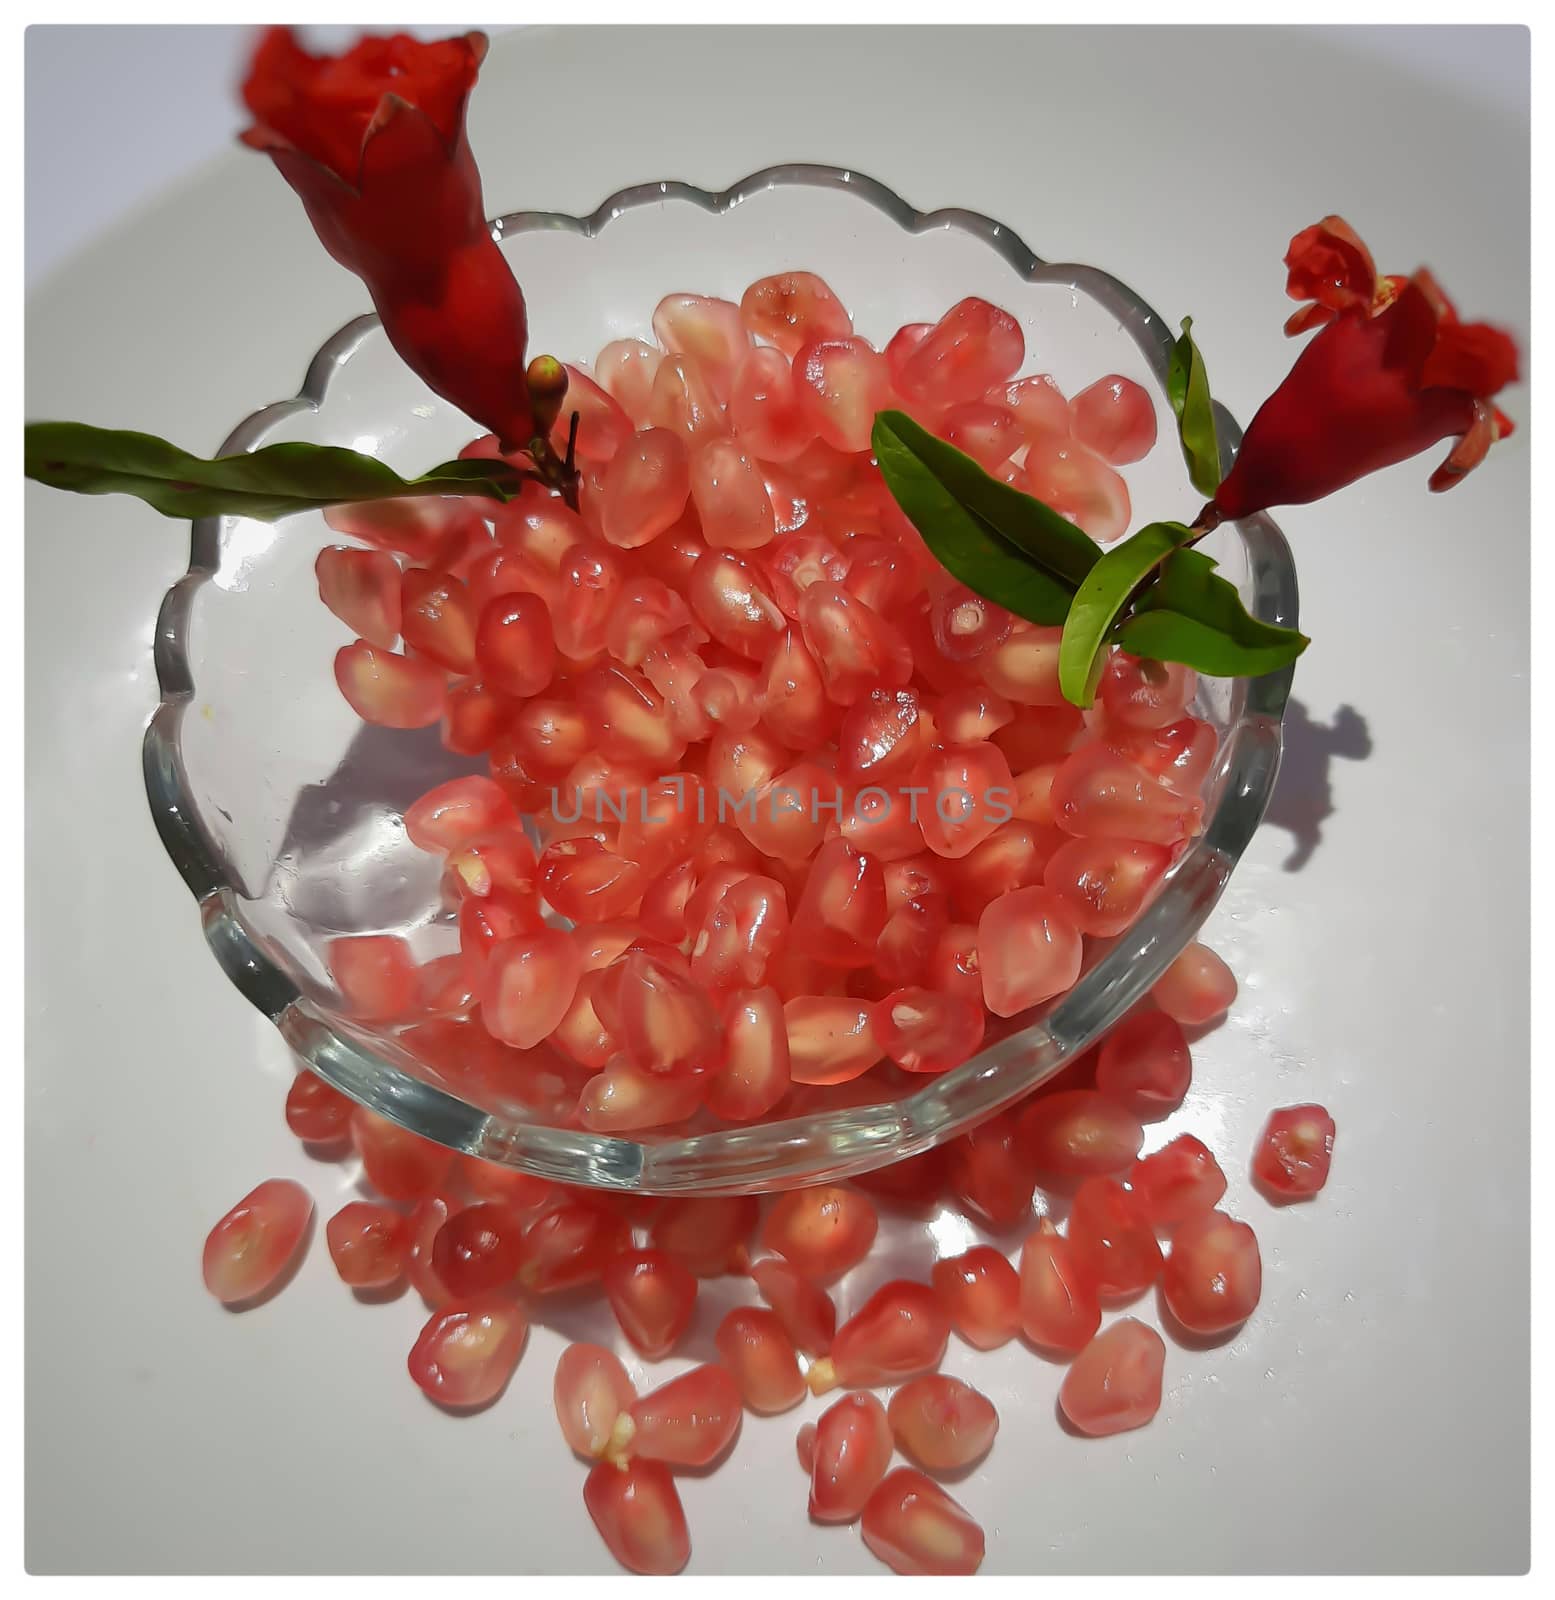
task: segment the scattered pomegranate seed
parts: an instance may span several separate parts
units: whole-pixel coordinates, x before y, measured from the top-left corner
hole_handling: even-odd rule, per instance
[[[1235,979],[1221,958],[1202,944],[1190,943],[1170,965],[1151,991],[1151,996],[1160,1010],[1183,1026],[1201,1026],[1223,1015],[1235,999],[1237,988]]]
[[[793,1343],[777,1313],[763,1308],[741,1307],[730,1311],[720,1325],[714,1340],[721,1360],[733,1377],[746,1407],[759,1414],[772,1414],[788,1410],[801,1401],[808,1392]]]
[[[960,1379],[941,1374],[932,1374],[913,1379],[895,1391],[888,1406],[888,1416],[897,1446],[922,1466],[934,1472],[958,1471],[981,1459],[991,1449],[1000,1421],[990,1400]]]
[[[1180,1325],[1192,1333],[1211,1336],[1241,1325],[1256,1307],[1261,1293],[1261,1258],[1253,1228],[1216,1209],[1184,1220],[1172,1233],[1170,1250],[1162,1274],[1162,1291],[1167,1307]]]
[[[1019,1277],[1019,1312],[1022,1331],[1031,1342],[1050,1351],[1075,1352],[1083,1348],[1098,1330],[1101,1312],[1096,1290],[1082,1270],[1069,1243],[1045,1217],[1023,1244]]]
[[[1137,1009],[1124,1018],[1102,1043],[1097,1062],[1096,1089],[1142,1118],[1160,1118],[1179,1106],[1191,1083],[1191,1055],[1180,1025],[1161,1011]]]
[[[601,1462],[590,1471],[584,1487],[585,1507],[611,1554],[624,1567],[637,1574],[670,1576],[680,1572],[689,1558],[690,1544],[684,1513],[670,1473],[662,1462],[637,1458],[620,1466],[608,1461]]]
[[[1111,373],[1078,392],[1070,402],[1070,424],[1074,437],[1113,466],[1135,463],[1148,453],[1156,442],[1156,422],[1154,406],[1147,391],[1134,381]]]
[[[1036,1095],[1020,1114],[1017,1134],[1023,1154],[1040,1176],[1075,1179],[1121,1172],[1136,1159],[1143,1141],[1143,1128],[1130,1111],[1116,1100],[1094,1090],[1081,1089]]]
[[[1086,1179],[1076,1192],[1070,1211],[1067,1236],[1071,1254],[1083,1276],[1089,1279],[1103,1298],[1126,1296],[1150,1285],[1161,1272],[1162,1258],[1145,1198],[1105,1176]]]
[[[307,1144],[332,1145],[348,1139],[353,1102],[309,1070],[303,1070],[294,1078],[285,1102],[285,1116],[288,1126],[297,1137]]]
[[[809,1514],[813,1520],[829,1523],[847,1523],[859,1519],[869,1498],[889,1467],[893,1450],[893,1438],[886,1410],[876,1397],[866,1392],[843,1396],[822,1413],[816,1424],[809,1469],[811,1476]]]
[[[683,1264],[663,1250],[641,1250],[619,1254],[604,1267],[602,1285],[616,1320],[632,1345],[649,1359],[657,1360],[669,1352],[687,1329],[694,1312],[697,1293],[697,1280]]]
[[[451,1291],[438,1277],[432,1264],[432,1252],[438,1232],[458,1207],[444,1194],[439,1193],[426,1196],[414,1206],[408,1218],[409,1235],[406,1262],[406,1274],[412,1286],[430,1307],[443,1306],[455,1298]]]
[[[403,1203],[417,1202],[440,1188],[452,1164],[452,1151],[425,1139],[360,1105],[352,1109],[350,1124],[351,1135],[368,1182],[387,1200]]]
[[[878,1215],[870,1199],[855,1190],[832,1184],[806,1189],[793,1190],[780,1196],[765,1219],[760,1239],[765,1247],[784,1257],[800,1274],[820,1284],[833,1283],[867,1255],[878,1231]]]
[[[1227,1179],[1209,1149],[1194,1136],[1184,1134],[1136,1162],[1127,1175],[1128,1187],[1141,1196],[1146,1214],[1156,1230],[1168,1232],[1191,1217],[1214,1208],[1226,1191]]]
[[[836,1309],[829,1296],[813,1282],[780,1257],[770,1257],[755,1262],[750,1269],[750,1275],[760,1295],[772,1309],[795,1345],[812,1356],[824,1356],[829,1352],[836,1329]]]
[[[863,1511],[862,1534],[868,1549],[895,1572],[904,1575],[970,1575],[979,1570],[986,1550],[983,1531],[954,1499],[919,1471],[902,1467],[890,1473],[872,1493]]]
[[[348,1203],[331,1217],[325,1229],[329,1254],[342,1281],[354,1289],[376,1290],[390,1286],[404,1275],[409,1243],[409,1226],[405,1216],[385,1206],[360,1201]]]
[[[569,1344],[558,1361],[553,1388],[553,1403],[563,1435],[572,1451],[588,1461],[605,1456],[619,1420],[636,1397],[633,1384],[617,1357],[612,1352],[591,1343]]]
[[[1321,1105],[1303,1105],[1276,1110],[1270,1117],[1253,1156],[1253,1176],[1268,1196],[1280,1200],[1301,1199],[1315,1194],[1325,1186],[1329,1173],[1335,1129],[1334,1120]]]
[[[1010,1228],[1030,1213],[1035,1186],[1034,1173],[1017,1146],[1015,1113],[1007,1112],[997,1115],[949,1144],[948,1171],[950,1189],[968,1208],[996,1229]]]
[[[1134,1318],[1121,1318],[1091,1340],[1077,1356],[1060,1386],[1059,1403],[1067,1420],[1080,1432],[1094,1436],[1108,1435],[1141,1427],[1153,1418],[1160,1407],[1165,1347],[1160,1335]]]
[[[812,1472],[814,1463],[818,1428],[815,1422],[807,1421],[801,1425],[796,1435],[796,1454],[802,1470],[808,1475]]]
[[[384,935],[341,936],[330,941],[325,958],[331,974],[341,992],[346,1013],[358,1021],[385,1021],[402,1017],[412,1010],[419,985],[419,970],[407,942],[398,936]]]
[[[681,1261],[696,1276],[706,1278],[744,1270],[748,1260],[747,1245],[758,1221],[759,1207],[754,1196],[673,1198],[654,1217],[651,1230],[653,1244]]]
[[[533,1293],[547,1294],[598,1281],[606,1264],[628,1245],[631,1231],[623,1219],[593,1200],[570,1200],[531,1223],[523,1236],[519,1284]]]
[[[976,1246],[963,1254],[937,1262],[931,1272],[932,1285],[956,1332],[977,1349],[992,1349],[1004,1344],[1020,1330],[1020,1281],[1014,1268],[1003,1254],[987,1246]]]
[[[437,1278],[456,1298],[464,1299],[486,1293],[513,1281],[522,1258],[524,1223],[500,1201],[484,1201],[453,1213],[434,1237],[430,1266]]]
[[[631,1425],[629,1430],[618,1430],[618,1444],[634,1456],[689,1467],[703,1467],[725,1452],[739,1430],[742,1413],[740,1392],[731,1374],[722,1366],[711,1364],[697,1367],[632,1402],[626,1413]]]
[[[932,1288],[907,1280],[892,1280],[877,1290],[853,1316],[838,1329],[829,1354],[813,1363],[806,1378],[813,1393],[820,1394],[833,1387],[869,1387],[892,1383],[937,1367],[949,1341],[950,1319]]]
[[[203,1277],[207,1290],[226,1305],[241,1305],[254,1300],[273,1287],[294,1261],[309,1227],[314,1202],[302,1186],[289,1180],[271,1179],[256,1187],[218,1221],[206,1239],[203,1257]]]
[[[505,1389],[522,1353],[529,1323],[518,1303],[504,1296],[489,1295],[469,1300],[457,1300],[443,1306],[428,1321],[408,1356],[409,1374],[426,1395],[444,1407],[458,1410],[473,1409],[490,1403]]]

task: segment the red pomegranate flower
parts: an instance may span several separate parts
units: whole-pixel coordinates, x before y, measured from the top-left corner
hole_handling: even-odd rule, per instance
[[[1321,329],[1250,423],[1233,469],[1218,489],[1214,502],[1223,516],[1241,517],[1274,505],[1309,503],[1451,436],[1458,441],[1429,480],[1433,492],[1450,488],[1483,459],[1491,444],[1511,431],[1512,424],[1489,400],[1517,377],[1517,349],[1507,334],[1484,323],[1462,323],[1449,299],[1424,268],[1411,277],[1379,277],[1367,248],[1342,219],[1331,216],[1295,235],[1286,255],[1289,294],[1309,302],[1289,318],[1287,334]]]
[[[482,33],[427,44],[403,35],[363,39],[340,57],[311,56],[301,48],[288,28],[267,29],[253,59],[242,95],[256,122],[241,139],[267,154],[301,199],[320,241],[336,260],[363,279],[395,350],[431,387],[512,448],[526,447],[534,431],[525,379],[526,315],[522,293],[492,236],[484,213],[480,177],[464,131],[465,106],[487,48]]]

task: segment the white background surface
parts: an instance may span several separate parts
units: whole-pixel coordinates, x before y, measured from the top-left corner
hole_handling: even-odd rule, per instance
[[[1527,939],[1522,914],[1527,828],[1527,434],[1450,497],[1426,496],[1424,460],[1280,519],[1296,547],[1308,633],[1276,810],[1209,928],[1244,982],[1232,1020],[1197,1047],[1195,1095],[1172,1124],[1201,1132],[1233,1172],[1228,1204],[1260,1230],[1265,1304],[1241,1335],[1209,1352],[1169,1350],[1164,1410],[1147,1431],[1081,1442],[1052,1421],[1059,1370],[1015,1346],[983,1358],[954,1343],[948,1365],[991,1393],[1004,1417],[996,1451],[956,1492],[989,1531],[988,1571],[1520,1570],[1527,1561]],[[538,1329],[506,1399],[481,1417],[454,1422],[423,1402],[402,1373],[418,1310],[354,1305],[319,1245],[284,1296],[245,1317],[225,1315],[198,1286],[198,1248],[210,1221],[263,1176],[303,1177],[328,1216],[343,1178],[304,1157],[280,1121],[287,1053],[217,972],[145,811],[137,745],[155,696],[149,646],[156,605],[188,555],[185,531],[128,502],[73,500],[28,486],[27,1558],[32,1571],[563,1571],[605,1569],[547,1400],[558,1335]],[[1044,255],[1102,263],[1173,316],[1191,311],[1220,396],[1244,421],[1285,370],[1281,252],[1295,228],[1333,209],[1350,218],[1388,271],[1428,258],[1468,315],[1493,314],[1527,337],[1526,33],[1353,39],[1261,31],[782,34],[538,30],[497,41],[471,114],[491,207],[586,209],[622,183],[670,175],[716,186],[780,158],[846,162],[890,182],[917,206],[962,203],[1008,220]],[[231,59],[232,30],[120,32],[111,45],[29,32],[29,413],[145,427],[207,450],[256,404],[294,391],[309,353],[366,300],[311,240],[293,196],[260,159],[232,151],[99,234],[100,219],[226,142],[236,122],[199,64]],[[697,1571],[878,1571],[854,1534],[807,1524],[789,1417],[748,1425],[728,1465],[683,1483]],[[1273,1213],[1248,1190],[1245,1153],[1269,1106],[1325,1100],[1340,1123],[1333,1182],[1316,1205]],[[570,96],[566,159],[519,162],[521,93],[544,78]],[[59,106],[93,97],[107,118],[127,78],[145,115],[90,149],[63,136]],[[1371,754],[1328,731],[1346,703],[1364,720]],[[1184,86],[1214,83],[1210,112]]]

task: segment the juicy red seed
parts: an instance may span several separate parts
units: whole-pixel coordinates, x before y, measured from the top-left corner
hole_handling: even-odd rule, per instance
[[[952,1327],[977,1349],[992,1349],[1009,1341],[1020,1328],[1018,1275],[1006,1256],[988,1246],[977,1246],[961,1255],[936,1262],[931,1274],[932,1287],[948,1314]]]
[[[1143,1141],[1143,1127],[1127,1108],[1097,1091],[1081,1089],[1038,1095],[1022,1111],[1017,1129],[1022,1152],[1040,1175],[1077,1178],[1115,1173],[1127,1168],[1137,1156]]]
[[[759,1293],[776,1314],[795,1345],[812,1356],[824,1356],[829,1352],[836,1330],[836,1310],[831,1297],[782,1258],[770,1257],[753,1263],[750,1275]]]
[[[1096,1290],[1082,1272],[1069,1241],[1061,1235],[1045,1217],[1022,1247],[1020,1270],[1020,1314],[1022,1331],[1032,1343],[1044,1349],[1073,1353],[1083,1348],[1098,1330],[1101,1312]]]
[[[591,1200],[572,1200],[536,1219],[523,1235],[519,1284],[533,1293],[551,1293],[598,1281],[606,1264],[630,1244],[630,1228],[624,1219]]]
[[[1161,1272],[1162,1258],[1145,1198],[1105,1176],[1086,1179],[1075,1193],[1070,1213],[1067,1238],[1077,1267],[1103,1298],[1126,1296],[1148,1286]]]
[[[685,1265],[663,1250],[641,1250],[620,1254],[605,1266],[601,1284],[618,1323],[633,1347],[650,1359],[659,1359],[676,1344],[692,1320],[697,1294],[697,1281]]]
[[[1165,1347],[1158,1333],[1133,1318],[1121,1318],[1091,1340],[1077,1356],[1060,1387],[1059,1404],[1070,1423],[1083,1434],[1102,1436],[1141,1427],[1154,1417],[1160,1406]]]
[[[1184,1134],[1136,1162],[1126,1175],[1130,1189],[1141,1195],[1147,1215],[1157,1230],[1169,1231],[1196,1214],[1213,1209],[1225,1193],[1228,1181],[1211,1151],[1196,1137]]]
[[[951,1191],[976,1214],[996,1228],[1012,1227],[1029,1213],[1036,1182],[1032,1168],[1018,1149],[1015,1134],[1016,1116],[1009,1112],[1000,1114],[949,1144],[948,1171]]]
[[[1201,1026],[1215,1020],[1228,1010],[1237,993],[1236,980],[1222,959],[1202,944],[1192,943],[1173,961],[1151,991],[1151,997],[1163,1012],[1185,1026]]]
[[[922,1466],[935,1472],[956,1471],[983,1457],[992,1446],[999,1424],[997,1410],[983,1394],[959,1379],[942,1374],[932,1374],[913,1379],[895,1391],[888,1406],[888,1417],[898,1447]]]
[[[386,1206],[361,1201],[348,1203],[330,1219],[325,1229],[328,1249],[337,1272],[343,1282],[355,1289],[379,1289],[393,1284],[404,1275],[409,1243],[409,1226],[406,1217]]]
[[[497,1294],[449,1303],[432,1315],[412,1348],[407,1363],[412,1378],[428,1397],[445,1407],[461,1410],[487,1405],[502,1392],[515,1369],[524,1347],[528,1324],[524,1313],[515,1301]]]
[[[807,1421],[801,1425],[796,1435],[796,1452],[801,1468],[807,1475],[812,1473],[816,1448],[817,1426],[814,1421]]]
[[[1257,1306],[1261,1291],[1261,1259],[1255,1234],[1249,1225],[1216,1209],[1186,1220],[1171,1235],[1171,1248],[1162,1273],[1162,1294],[1170,1312],[1185,1329],[1200,1336],[1222,1333],[1241,1324]]]
[[[432,1247],[432,1269],[442,1283],[459,1299],[483,1294],[510,1282],[517,1273],[522,1254],[523,1224],[501,1201],[486,1201],[471,1206],[449,1217],[437,1234]]]
[[[304,1070],[294,1078],[285,1102],[285,1117],[290,1130],[303,1142],[324,1145],[337,1143],[348,1137],[353,1103],[345,1096],[311,1072]]]
[[[759,1414],[775,1414],[798,1404],[808,1392],[793,1343],[776,1312],[763,1308],[741,1307],[728,1312],[714,1337],[719,1356],[734,1378],[746,1407]]]
[[[890,1464],[894,1444],[886,1410],[875,1396],[866,1392],[846,1395],[827,1409],[817,1421],[810,1466],[811,1480],[809,1513],[813,1520],[830,1523],[846,1523],[856,1520]]]
[[[634,1386],[618,1358],[608,1350],[592,1343],[570,1344],[559,1359],[553,1385],[553,1403],[563,1435],[572,1450],[585,1459],[596,1459],[605,1454],[618,1418],[635,1399]]]
[[[875,1556],[899,1575],[962,1576],[978,1572],[985,1554],[985,1537],[981,1528],[953,1498],[921,1473],[911,1468],[898,1468],[880,1483],[864,1508],[862,1530],[864,1541]]]
[[[807,1379],[816,1394],[838,1383],[848,1387],[870,1387],[894,1382],[936,1368],[944,1353],[950,1330],[949,1317],[931,1287],[907,1280],[892,1280],[878,1289],[838,1331],[829,1356],[812,1365]]]
[[[406,1266],[407,1276],[412,1286],[429,1306],[442,1306],[455,1298],[433,1270],[431,1255],[437,1234],[458,1206],[444,1194],[438,1193],[422,1199],[411,1211],[408,1218],[409,1235]]]
[[[1097,1059],[1096,1086],[1101,1093],[1121,1103],[1141,1118],[1163,1117],[1180,1104],[1191,1084],[1191,1054],[1180,1024],[1161,1011],[1135,1009],[1104,1040]]]
[[[404,1203],[417,1201],[433,1193],[444,1183],[452,1163],[452,1152],[413,1133],[359,1105],[352,1110],[350,1122],[351,1134],[368,1182],[387,1200]]]
[[[610,1461],[602,1461],[591,1470],[584,1487],[584,1502],[590,1516],[613,1557],[626,1569],[638,1574],[670,1576],[681,1572],[690,1556],[690,1542],[684,1512],[669,1471],[661,1462],[635,1459],[620,1467]]]
[[[1325,1108],[1319,1105],[1302,1105],[1275,1110],[1267,1123],[1253,1158],[1253,1176],[1269,1197],[1281,1200],[1305,1198],[1322,1190],[1328,1178],[1336,1124]]]
[[[759,1205],[754,1196],[739,1196],[671,1199],[655,1216],[650,1230],[653,1244],[681,1261],[696,1276],[706,1278],[744,1269],[747,1257],[747,1244],[759,1218]]]
[[[206,1239],[203,1256],[203,1273],[206,1289],[225,1304],[238,1305],[254,1300],[275,1285],[290,1266],[306,1236],[314,1205],[303,1186],[289,1180],[271,1179],[256,1187],[218,1221]]]
[[[329,971],[341,993],[346,1013],[358,1021],[384,1021],[402,1017],[413,1008],[419,984],[419,970],[407,941],[395,935],[340,936],[330,941],[325,957]]]
[[[697,1367],[633,1402],[626,1412],[634,1426],[627,1445],[635,1457],[664,1461],[678,1466],[703,1467],[719,1456],[732,1442],[739,1429],[742,1416],[741,1396],[732,1376],[721,1366],[709,1364]]]
[[[801,1274],[821,1284],[833,1282],[867,1255],[878,1231],[878,1215],[872,1201],[856,1191],[835,1185],[796,1190],[781,1195],[763,1223],[762,1244],[783,1257]]]

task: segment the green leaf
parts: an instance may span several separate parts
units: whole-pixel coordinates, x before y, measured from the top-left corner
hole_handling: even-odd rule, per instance
[[[166,516],[184,519],[231,513],[269,522],[290,514],[342,503],[415,495],[477,495],[503,501],[514,497],[525,479],[521,469],[496,460],[458,460],[445,463],[416,478],[405,480],[380,460],[340,447],[298,442],[274,444],[249,453],[211,459],[198,458],[153,435],[66,422],[40,422],[26,425],[24,451],[26,476],[53,487],[88,494],[125,493],[137,497]]]
[[[1141,584],[1186,540],[1192,538],[1192,530],[1179,523],[1151,523],[1103,555],[1077,590],[1063,629],[1059,653],[1059,685],[1066,699],[1078,707],[1090,707],[1108,656],[1109,636],[1116,618],[1123,612]]]
[[[929,432],[904,413],[893,410],[877,414],[871,440],[889,489],[932,547],[931,534],[915,513],[914,504],[924,501],[927,479],[1007,543],[1015,547],[1072,591],[1101,557],[1101,548],[1086,533],[1041,501],[991,476],[972,458]]]
[[[873,448],[887,486],[939,562],[965,586],[1022,617],[1049,626],[1061,624],[1069,610],[1073,587],[1004,538],[962,502],[896,427],[897,419],[922,433],[898,412],[878,415],[873,432]]]
[[[1123,622],[1114,641],[1131,654],[1186,665],[1216,677],[1257,676],[1291,664],[1305,649],[1310,640],[1298,631],[1261,621],[1247,612],[1235,587],[1214,571],[1215,562],[1201,551],[1182,549],[1168,557],[1155,584],[1140,599],[1133,615]]]
[[[1215,495],[1221,481],[1219,454],[1212,403],[1203,359],[1191,336],[1192,320],[1183,318],[1181,337],[1173,344],[1166,384],[1169,400],[1178,419],[1179,435],[1191,482],[1198,491],[1208,497]]]

